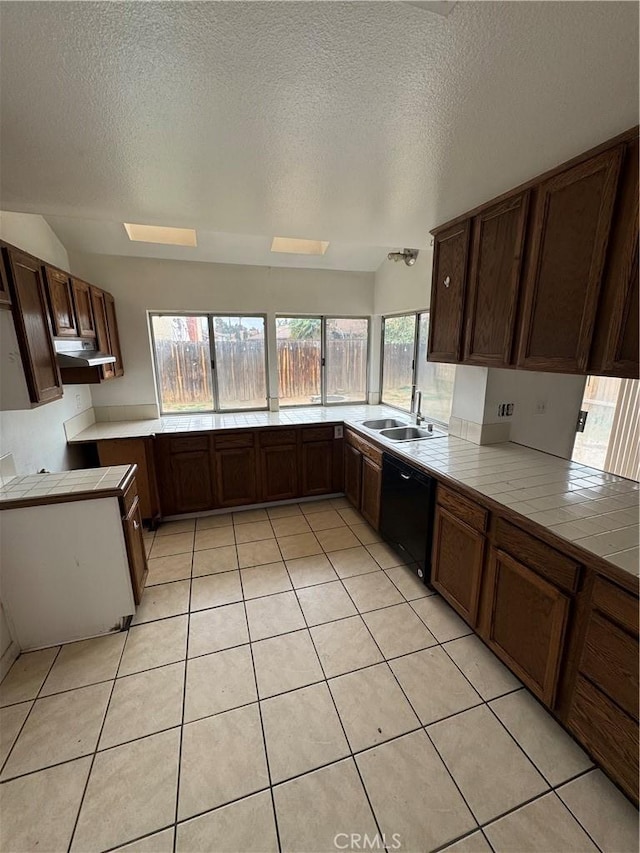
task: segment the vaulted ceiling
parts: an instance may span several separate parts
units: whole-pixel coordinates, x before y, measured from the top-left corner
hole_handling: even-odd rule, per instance
[[[375,269],[390,248],[427,246],[430,227],[629,127],[638,121],[638,6],[631,2],[467,2],[454,4],[448,16],[433,13],[431,4],[395,2],[3,2],[0,6],[1,208],[43,214],[68,248],[82,251],[350,269]],[[129,243],[123,221],[197,228],[200,246],[190,249]],[[332,241],[323,258],[270,255],[268,246],[273,235],[305,237]]]

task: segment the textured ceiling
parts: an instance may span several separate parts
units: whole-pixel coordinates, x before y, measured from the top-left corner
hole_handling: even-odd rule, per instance
[[[1,208],[45,214],[69,248],[100,252],[166,255],[163,249],[131,247],[118,224],[124,221],[196,227],[203,247],[185,256],[219,260],[219,251],[240,252],[249,263],[275,263],[263,247],[273,234],[331,240],[332,248],[312,265],[373,269],[389,247],[425,246],[430,227],[638,122],[638,5],[631,2],[458,2],[446,18],[405,2],[361,2],[126,2],[0,3],[1,45]],[[241,235],[253,235],[243,249]]]

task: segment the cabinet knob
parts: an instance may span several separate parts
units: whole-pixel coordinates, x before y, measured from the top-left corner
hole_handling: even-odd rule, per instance
[[[133,526],[135,530],[139,529],[139,523],[135,520],[133,520]]]
[[[446,276],[443,282],[445,288],[449,288],[451,281],[451,280],[450,276]]]

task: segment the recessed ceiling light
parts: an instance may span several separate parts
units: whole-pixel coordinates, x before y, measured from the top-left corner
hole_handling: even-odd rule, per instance
[[[173,245],[179,245],[193,247],[197,246],[196,232],[194,229],[126,223],[123,223],[130,240],[134,241]]]
[[[324,255],[329,245],[329,241],[323,241],[282,237],[274,237],[272,242],[271,249],[272,252],[301,254],[316,255]]]

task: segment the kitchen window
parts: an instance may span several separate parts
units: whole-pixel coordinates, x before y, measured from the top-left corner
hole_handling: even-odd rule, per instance
[[[369,319],[361,317],[277,316],[276,321],[276,334],[278,361],[279,398],[281,406],[363,403],[367,401],[367,377],[369,330]]]
[[[265,315],[180,314],[152,314],[150,319],[158,393],[162,414],[267,409],[267,371],[265,337]]]
[[[451,412],[455,371],[455,365],[426,361],[429,323],[429,311],[383,317],[381,398],[383,403],[407,411],[411,409],[413,385],[422,392],[422,413],[427,419],[448,425]]]

